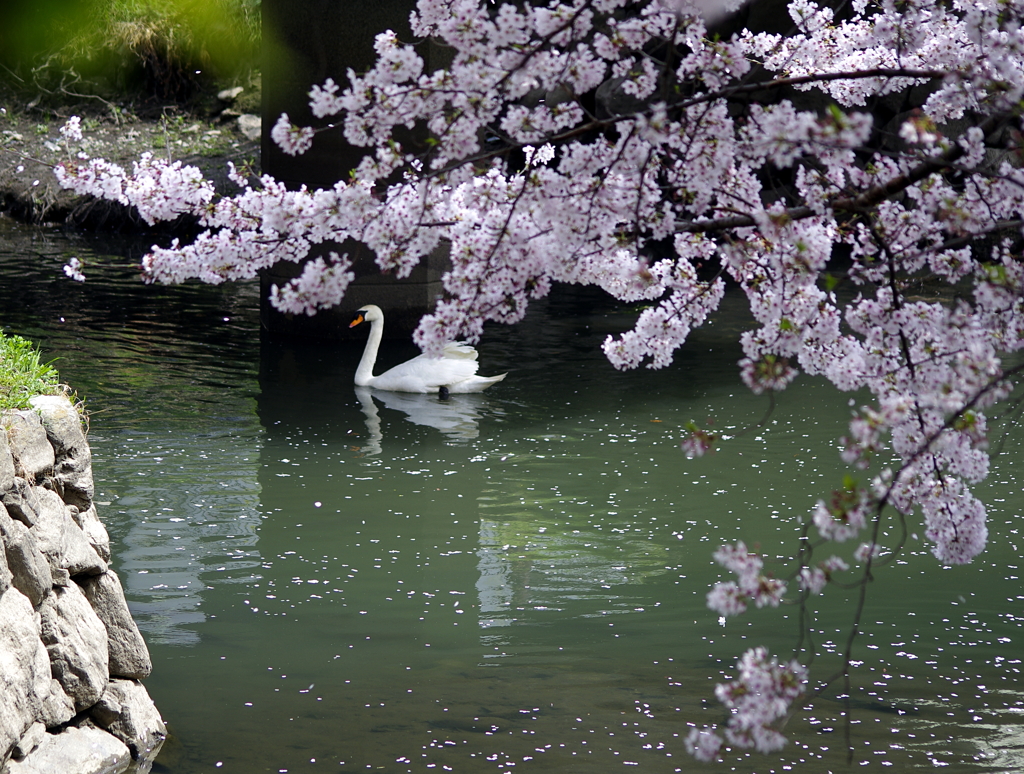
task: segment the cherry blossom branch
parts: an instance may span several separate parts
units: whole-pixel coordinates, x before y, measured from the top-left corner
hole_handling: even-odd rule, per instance
[[[896,195],[936,173],[954,166],[955,162],[965,155],[965,149],[960,144],[953,144],[937,157],[927,159],[906,173],[855,196],[838,198],[829,202],[828,206],[832,211],[856,214],[870,211],[875,205]],[[690,233],[706,233],[727,231],[758,226],[758,220],[752,215],[740,215],[712,220],[682,221],[675,223],[678,231]],[[813,217],[820,213],[808,206],[785,208],[777,217],[795,221]],[[988,117],[979,127],[986,136],[1010,119],[1007,113]]]
[[[784,78],[775,78],[754,83],[736,84],[694,97],[674,102],[668,101],[662,103],[667,110],[680,111],[698,105],[779,88],[809,85],[834,81],[868,79],[883,77],[902,77],[928,80],[940,78],[947,74],[938,71],[914,70],[895,68],[878,68],[866,71],[850,71]],[[586,123],[565,131],[553,133],[544,137],[543,142],[558,144],[612,128],[621,123],[634,120],[638,117],[650,115],[654,107],[648,106],[636,112],[618,115],[605,119],[592,118]],[[507,154],[511,149],[538,142],[534,140],[519,142],[506,135],[501,135],[506,146],[499,149],[487,150],[461,157],[431,172],[425,173],[424,177],[441,177],[466,165],[478,164]],[[743,226],[729,226],[726,228],[735,228]],[[324,128],[336,128],[332,125]]]

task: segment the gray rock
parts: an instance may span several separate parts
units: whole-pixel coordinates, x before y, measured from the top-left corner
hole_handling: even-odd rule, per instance
[[[55,463],[54,474],[54,481],[62,497],[68,504],[75,505],[85,510],[91,506],[95,492],[91,464],[81,469],[81,458],[73,458],[67,457]]]
[[[102,574],[81,579],[82,590],[106,629],[109,646],[109,675],[131,678],[145,678],[152,672],[152,663],[148,649],[129,610],[118,576],[112,570]]]
[[[128,769],[131,764],[131,755],[126,745],[108,733],[95,727],[69,727],[56,734],[47,734],[45,740],[37,749],[20,761],[11,761],[8,765],[8,774],[99,774],[120,774]]]
[[[62,566],[61,561],[65,552],[69,522],[73,525],[66,506],[56,493],[39,487],[34,487],[30,490],[34,508],[34,521],[30,526],[39,548],[47,558],[53,568],[56,569]],[[26,502],[30,497],[26,496]]]
[[[238,119],[238,124],[239,130],[248,140],[256,140],[260,139],[262,126],[261,117],[253,114],[243,114]]]
[[[0,686],[2,693],[0,704],[0,762],[4,759],[13,747],[39,718],[44,700],[50,691],[51,669],[47,653],[40,639],[40,624],[29,600],[14,587],[0,595]]]
[[[82,427],[81,416],[66,396],[38,396],[31,399],[30,403],[39,415],[49,443],[55,454],[53,476],[55,485],[65,502],[87,509],[91,504],[94,493],[94,486],[91,462],[91,451]]]
[[[235,101],[239,95],[243,93],[244,87],[239,86],[223,90],[217,93],[217,98],[221,101],[229,103]]]
[[[111,691],[111,686],[114,680],[110,680],[107,688],[100,700],[89,709],[89,715],[92,720],[101,727],[106,728],[114,723],[120,718],[123,707],[116,694]]]
[[[16,473],[31,482],[35,482],[52,473],[55,459],[53,449],[49,443],[39,415],[30,410],[12,410],[4,414],[3,422],[6,429],[11,452],[14,459]]]
[[[6,548],[4,545],[4,550],[0,550],[0,594],[2,594],[12,585],[13,577],[12,571],[10,570],[6,556]],[[15,523],[7,517],[12,524]]]
[[[22,759],[36,749],[46,739],[46,727],[42,722],[37,722],[32,724],[28,730],[12,749],[12,757],[15,759]]]
[[[6,432],[0,431],[0,492],[3,492],[12,486],[15,473],[14,462],[13,458],[11,454]]]
[[[30,399],[31,406],[39,416],[49,441],[57,458],[70,452],[84,450],[88,445],[82,426],[81,416],[66,396],[39,395]]]
[[[48,561],[39,548],[31,531],[22,522],[11,519],[2,505],[0,505],[0,536],[2,536],[7,565],[12,573],[12,585],[24,594],[34,607],[38,607],[49,592],[54,583]]]
[[[37,522],[39,506],[36,490],[28,481],[20,477],[15,477],[11,485],[0,494],[0,500],[13,518],[20,520],[27,526],[32,527]]]
[[[52,570],[65,569],[73,576],[84,573],[97,574],[106,571],[106,564],[89,542],[85,534],[71,516],[69,509],[54,491],[36,488],[38,507],[35,526],[31,529],[40,549],[46,557]]]
[[[73,700],[65,693],[61,685],[54,677],[50,679],[50,692],[43,701],[40,715],[40,719],[48,729],[63,725],[73,718],[76,712]]]
[[[101,574],[107,570],[107,564],[89,542],[85,534],[73,520],[70,514],[65,515],[68,525],[66,532],[67,541],[65,545],[65,553],[61,563],[72,576]]]
[[[112,679],[100,700],[90,711],[92,719],[127,745],[135,759],[151,758],[167,736],[166,726],[144,686],[137,681]]]
[[[74,701],[76,709],[82,710],[96,703],[105,689],[109,677],[108,638],[104,625],[77,584],[72,583],[65,587],[55,587],[41,607],[41,637],[50,659],[52,673],[68,696]]]
[[[107,563],[111,562],[110,541],[109,536],[105,527],[98,515],[95,504],[86,510],[79,511],[73,506],[69,507],[72,517],[82,530],[90,544],[99,556]]]

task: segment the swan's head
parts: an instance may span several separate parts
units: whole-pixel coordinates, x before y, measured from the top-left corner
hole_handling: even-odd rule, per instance
[[[378,306],[370,304],[364,306],[357,310],[349,326],[351,328],[356,326],[364,322],[373,322],[377,320],[383,320],[383,312]]]

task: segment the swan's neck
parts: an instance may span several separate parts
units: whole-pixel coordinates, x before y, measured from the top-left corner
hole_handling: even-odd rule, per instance
[[[371,322],[370,331],[364,351],[355,373],[355,385],[360,386],[369,386],[374,379],[373,371],[383,331],[383,321],[378,319]]]

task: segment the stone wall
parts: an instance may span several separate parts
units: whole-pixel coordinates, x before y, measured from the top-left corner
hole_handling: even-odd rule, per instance
[[[96,512],[90,451],[79,414],[66,397],[40,396],[32,400],[33,409],[0,414],[0,656],[0,774],[118,774],[127,770],[148,771],[166,735],[165,727],[141,680],[150,674],[152,666],[148,650],[131,616],[118,577],[110,567],[111,554],[108,534]]]

